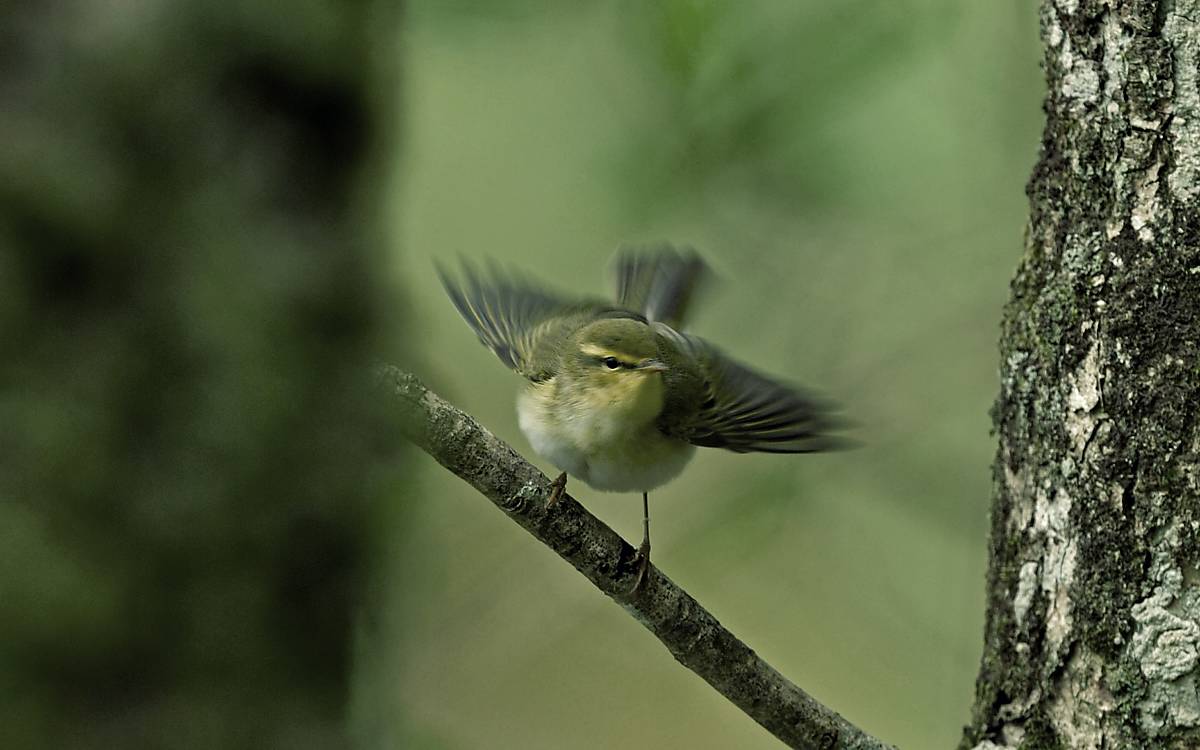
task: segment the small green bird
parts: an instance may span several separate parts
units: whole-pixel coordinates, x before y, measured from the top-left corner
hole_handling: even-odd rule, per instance
[[[645,577],[650,555],[648,493],[680,474],[698,446],[723,448],[737,452],[804,453],[831,449],[839,442],[829,432],[837,426],[829,406],[730,359],[708,342],[680,331],[696,290],[708,269],[693,251],[663,247],[621,250],[616,261],[616,303],[591,299],[569,300],[512,277],[493,265],[486,277],[464,264],[464,284],[437,270],[452,302],[483,343],[530,384],[518,397],[519,425],[537,453],[562,470],[549,503],[560,499],[568,473],[600,491],[642,492],[644,520],[635,593]]]

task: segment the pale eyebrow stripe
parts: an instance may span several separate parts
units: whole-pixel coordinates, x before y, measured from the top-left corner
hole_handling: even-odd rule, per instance
[[[624,362],[630,359],[627,355],[592,344],[583,344],[580,348],[581,352],[586,355],[601,358],[612,356]]]

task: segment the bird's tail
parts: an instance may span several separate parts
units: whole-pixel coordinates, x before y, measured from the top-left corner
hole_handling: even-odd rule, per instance
[[[697,290],[708,274],[707,264],[689,247],[679,249],[667,244],[644,247],[624,247],[619,250],[615,265],[617,303],[622,307],[642,314],[651,321],[662,322],[678,330],[685,322],[689,308]]]

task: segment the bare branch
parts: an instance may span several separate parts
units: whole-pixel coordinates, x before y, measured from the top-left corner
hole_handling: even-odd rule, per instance
[[[527,531],[556,552],[654,634],[680,663],[697,674],[791,749],[883,750],[890,747],[864,732],[787,680],[718,622],[700,604],[652,565],[636,595],[629,597],[636,576],[635,549],[567,494],[549,510],[545,504],[552,483],[548,478],[478,422],[424,387],[414,376],[389,365],[379,369],[379,382],[401,404],[405,433],[434,459],[478,490]]]

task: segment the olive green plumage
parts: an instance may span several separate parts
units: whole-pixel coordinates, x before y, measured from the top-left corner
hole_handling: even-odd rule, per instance
[[[493,265],[485,276],[465,265],[462,283],[440,273],[452,302],[484,343],[507,365],[531,381],[519,402],[520,425],[537,451],[561,468],[600,489],[648,491],[675,476],[691,456],[693,446],[718,447],[737,452],[802,453],[831,449],[837,440],[829,435],[834,423],[827,405],[736,362],[703,339],[680,331],[707,268],[694,252],[664,247],[621,251],[616,262],[617,290],[615,303],[597,299],[568,299],[511,276]]]

